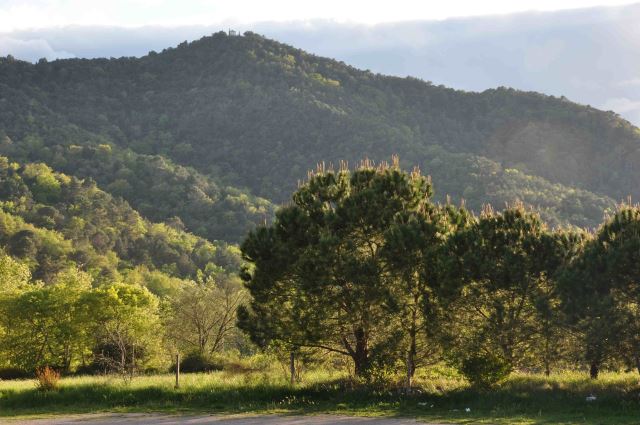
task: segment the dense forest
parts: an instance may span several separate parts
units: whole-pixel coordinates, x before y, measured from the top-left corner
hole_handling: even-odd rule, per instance
[[[171,277],[194,279],[203,273],[236,272],[241,264],[237,248],[223,242],[213,243],[185,232],[179,219],[156,225],[143,218],[124,201],[116,199],[98,188],[94,182],[55,172],[45,164],[39,163],[18,164],[0,156],[0,188],[2,227],[0,242],[6,253],[28,263],[34,278],[47,282],[59,271],[70,264],[87,272],[97,279],[103,278],[110,279],[124,271],[139,267],[160,272]]]
[[[211,242],[186,232],[179,218],[162,223],[151,223],[130,207],[127,202],[103,191],[90,179],[80,179],[56,172],[43,163],[19,164],[0,156],[0,270],[2,285],[0,292],[0,351],[4,355],[0,378],[28,376],[39,365],[53,365],[66,372],[126,371],[139,363],[150,367],[162,357],[166,333],[158,331],[174,329],[173,347],[184,347],[187,351],[247,347],[234,325],[235,311],[244,293],[237,275],[242,263],[238,247],[222,242]],[[197,314],[209,326],[215,326],[216,341],[202,341],[189,323],[189,314]]]
[[[239,242],[247,230],[273,216],[273,203],[285,202],[297,183],[318,162],[356,161],[364,157],[383,159],[397,153],[406,166],[417,165],[440,184],[436,199],[462,199],[477,212],[488,202],[499,206],[519,200],[536,207],[551,225],[566,224],[594,227],[603,219],[603,211],[628,196],[637,196],[639,130],[614,114],[571,103],[566,99],[502,88],[479,93],[457,91],[415,79],[382,76],[310,54],[251,33],[236,37],[218,34],[139,58],[42,61],[34,64],[3,58],[0,62],[0,135],[12,143],[3,143],[1,153],[22,162],[45,162],[56,170],[80,177],[90,177],[115,196],[122,197],[149,219],[160,222],[178,216],[189,231],[209,239]],[[167,200],[161,207],[153,202],[158,194]]]
[[[262,348],[313,360],[321,352],[349,359],[353,374],[370,379],[392,371],[445,360],[474,380],[497,379],[517,367],[541,370],[587,364],[595,377],[602,368],[640,367],[640,343],[627,323],[637,321],[638,208],[615,201],[639,196],[640,130],[614,114],[553,97],[503,88],[476,93],[458,91],[412,78],[386,77],[313,55],[249,32],[239,37],[220,33],[138,58],[20,62],[11,57],[0,58],[0,375],[21,376],[47,364],[66,373],[119,371],[168,370],[168,353],[180,351],[197,371],[218,367],[212,359],[221,352],[250,353]],[[395,154],[392,165],[372,165]],[[403,165],[417,167],[409,174],[400,171]],[[353,169],[349,164],[370,157]]]

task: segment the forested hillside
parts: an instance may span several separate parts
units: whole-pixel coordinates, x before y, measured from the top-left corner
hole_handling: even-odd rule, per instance
[[[38,161],[71,175],[93,179],[114,196],[121,197],[153,222],[179,218],[187,230],[206,238],[238,242],[251,227],[273,217],[273,203],[285,202],[296,185],[317,162],[355,161],[367,156],[375,161],[398,153],[404,166],[418,166],[436,182],[436,199],[462,199],[477,212],[486,202],[498,205],[519,200],[538,208],[547,222],[593,227],[602,221],[604,211],[613,207],[614,201],[639,194],[640,131],[611,112],[603,112],[559,98],[501,88],[480,93],[458,91],[411,78],[402,79],[373,74],[272,41],[251,33],[234,37],[220,33],[140,58],[42,61],[32,64],[7,58],[0,60],[0,153],[22,162]]]
[[[96,186],[95,182],[57,173],[43,163],[18,164],[0,156],[0,247],[8,254],[27,263],[34,278],[49,282],[61,271],[71,266],[89,273],[96,282],[110,282],[136,269],[145,273],[156,272],[156,277],[169,281],[174,278],[201,279],[222,272],[233,273],[239,269],[240,261],[237,249],[222,242],[213,243],[185,232],[178,218],[166,224],[153,224],[143,218],[124,201],[116,199]]]

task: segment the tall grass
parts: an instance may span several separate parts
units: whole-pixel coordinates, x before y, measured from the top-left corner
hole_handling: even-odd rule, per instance
[[[483,392],[471,389],[455,372],[440,368],[421,371],[415,380],[420,390],[410,396],[392,388],[369,388],[353,384],[344,373],[321,369],[306,372],[302,383],[291,386],[283,372],[276,369],[248,372],[215,372],[207,374],[183,374],[180,389],[175,389],[173,375],[139,376],[129,383],[117,377],[71,377],[60,379],[58,391],[37,392],[35,380],[11,381],[0,382],[0,415],[7,416],[31,414],[106,411],[182,411],[227,413],[250,412],[280,412],[303,413],[328,412],[367,415],[413,416],[436,421],[518,424],[584,423],[591,424],[640,424],[640,391],[639,376],[634,373],[603,373],[598,380],[590,380],[584,373],[562,372],[546,377],[542,375],[514,373],[500,388]],[[586,401],[590,395],[597,397],[595,401]]]
[[[39,369],[35,372],[37,383],[37,388],[41,391],[53,391],[58,389],[58,383],[60,379],[60,373],[48,366]]]

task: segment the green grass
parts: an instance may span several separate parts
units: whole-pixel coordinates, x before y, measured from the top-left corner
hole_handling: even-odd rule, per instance
[[[92,412],[253,413],[330,413],[375,416],[406,416],[439,422],[509,424],[640,424],[640,376],[633,373],[605,373],[595,382],[584,374],[573,372],[558,373],[547,378],[541,375],[515,374],[498,389],[482,392],[470,389],[456,374],[434,370],[424,372],[416,379],[422,393],[406,396],[395,390],[352,387],[342,374],[319,370],[305,374],[304,382],[291,387],[282,372],[271,372],[191,374],[183,374],[180,389],[174,389],[174,378],[170,375],[142,376],[128,383],[117,377],[70,377],[61,380],[59,390],[52,392],[39,392],[32,380],[0,382],[0,414],[3,418]],[[589,403],[584,399],[592,393],[598,398]]]

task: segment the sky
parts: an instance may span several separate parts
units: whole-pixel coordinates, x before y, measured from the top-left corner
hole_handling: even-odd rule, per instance
[[[457,0],[392,1],[326,0],[321,1],[209,0],[114,0],[104,1],[76,0],[0,0],[0,56],[10,54],[22,60],[35,61],[42,57],[52,60],[58,58],[140,56],[226,29],[250,30],[319,55],[338,59],[356,67],[391,75],[416,77],[458,89],[479,91],[500,86],[543,92],[618,113],[636,125],[640,123],[640,2],[609,0]]]
[[[192,25],[208,25],[216,23],[246,24],[265,21],[330,20],[341,22],[372,24],[411,20],[440,20],[453,17],[463,17],[498,14],[506,14],[525,11],[548,11],[606,5],[610,6],[628,4],[629,0],[441,0],[396,0],[392,1],[364,0],[333,0],[311,1],[289,0],[171,0],[0,0],[0,31],[9,32],[17,30],[72,25],[145,26],[150,25],[175,26]]]

